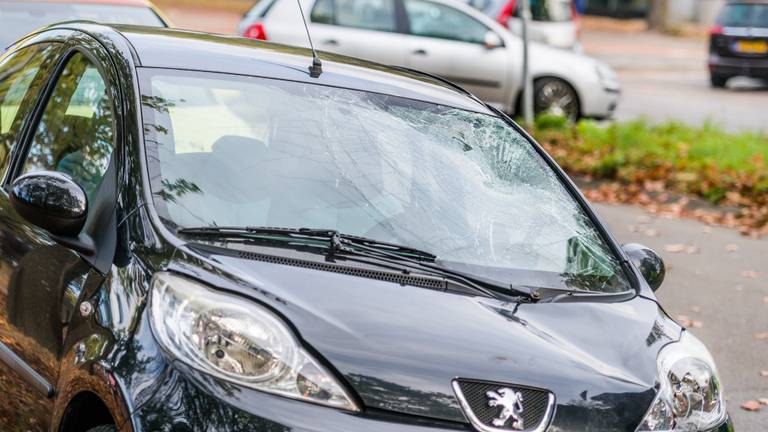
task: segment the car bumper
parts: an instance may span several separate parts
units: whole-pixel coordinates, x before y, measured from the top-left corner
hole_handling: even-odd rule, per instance
[[[745,58],[723,57],[716,54],[710,54],[709,59],[709,68],[711,73],[726,76],[746,76],[756,78],[761,78],[768,79],[768,59],[760,58]]]
[[[365,413],[353,413],[274,396],[228,384],[191,370],[180,364],[166,368],[152,387],[152,395],[140,403],[132,416],[133,432],[150,432],[160,430],[207,431],[252,431],[335,432],[445,432],[474,430],[467,424],[435,420],[368,409]],[[729,418],[722,426],[709,432],[734,432],[732,424]]]
[[[617,88],[607,89],[602,87],[600,90],[594,91],[582,96],[582,116],[587,118],[604,119],[611,118],[617,107],[621,97],[621,90]]]

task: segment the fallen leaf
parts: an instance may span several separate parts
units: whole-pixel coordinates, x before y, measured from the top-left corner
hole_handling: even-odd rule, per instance
[[[726,250],[729,252],[734,252],[738,251],[738,246],[735,244],[729,244],[726,246]]]
[[[745,410],[755,412],[760,410],[761,409],[761,405],[759,401],[755,400],[750,400],[750,401],[743,403],[740,407]]]
[[[692,322],[692,327],[695,328],[702,328],[704,325],[702,321],[694,320]]]
[[[651,229],[646,229],[644,232],[645,235],[651,237],[658,237],[659,235],[659,231],[658,229],[650,228]]]
[[[768,405],[768,398],[758,398],[758,402],[762,404],[763,405]]]
[[[763,303],[768,304],[768,296],[764,296],[766,297],[763,297]]]
[[[755,334],[755,338],[759,340],[768,339],[768,332],[761,332],[763,333],[759,333]]]
[[[633,233],[634,233],[638,231],[638,227],[635,225],[628,225],[627,230]]]
[[[690,308],[691,311],[697,313],[701,312],[702,310],[701,306],[695,305],[691,305]]]
[[[665,246],[665,250],[668,252],[673,253],[677,253],[685,251],[687,246],[684,244],[669,244]]]
[[[741,275],[746,278],[754,279],[759,277],[760,273],[755,271],[747,270],[741,272]]]
[[[678,315],[677,320],[681,326],[686,327],[691,327],[692,325],[692,321],[688,316],[684,315]]]
[[[764,377],[768,377],[768,370],[762,370],[759,372],[760,376]]]
[[[689,254],[696,254],[699,252],[699,248],[695,246],[687,246],[685,250],[686,253]]]

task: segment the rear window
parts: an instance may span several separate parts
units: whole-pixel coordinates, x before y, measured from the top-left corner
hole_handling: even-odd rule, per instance
[[[727,27],[757,27],[768,28],[768,4],[731,4],[724,7],[718,19],[718,24]]]
[[[23,36],[41,27],[63,21],[80,20],[88,20],[101,23],[142,25],[164,27],[165,25],[159,17],[149,8],[132,6],[94,4],[31,2],[0,1],[0,21],[2,29],[0,33],[0,43],[4,49]]]

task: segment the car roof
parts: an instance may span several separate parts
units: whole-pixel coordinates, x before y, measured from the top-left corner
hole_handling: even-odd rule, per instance
[[[429,102],[494,115],[484,104],[456,86],[431,76],[354,58],[323,52],[319,54],[323,62],[323,74],[318,78],[309,77],[309,67],[312,62],[311,51],[307,48],[290,46],[232,36],[227,36],[183,30],[140,26],[114,25],[99,25],[113,30],[129,41],[141,67],[191,70],[253,76],[298,81],[385,94]],[[51,27],[62,27],[77,28],[80,24],[86,29],[95,24],[71,22]]]
[[[0,0],[0,3],[7,3],[11,2],[18,3],[48,3],[91,4],[109,5],[130,6],[140,6],[147,7],[151,4],[146,0]]]

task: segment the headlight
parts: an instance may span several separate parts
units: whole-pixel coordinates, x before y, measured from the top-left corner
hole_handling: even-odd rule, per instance
[[[603,63],[598,62],[595,66],[595,70],[598,76],[603,87],[610,90],[616,90],[620,89],[620,85],[618,77],[613,69],[609,66]]]
[[[357,411],[356,405],[335,378],[298,343],[293,333],[281,319],[263,307],[238,297],[217,292],[191,280],[163,272],[153,278],[150,311],[152,328],[161,345],[175,357],[197,370],[246,387],[287,397],[353,411]]]
[[[726,408],[719,379],[713,359],[703,344],[688,332],[684,330],[680,341],[667,346],[659,353],[658,364],[661,385],[659,391],[646,416],[638,428],[636,432],[677,431],[694,431],[699,432],[711,430],[722,424],[726,418]]]

